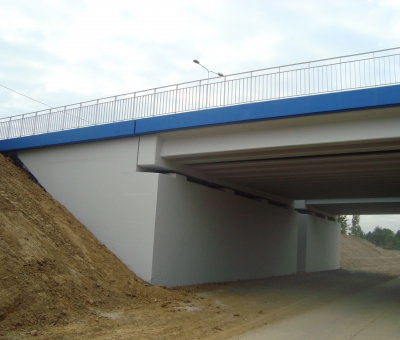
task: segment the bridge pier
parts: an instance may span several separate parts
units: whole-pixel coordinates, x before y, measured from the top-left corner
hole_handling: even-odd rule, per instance
[[[297,230],[298,216],[297,212],[226,192],[189,182],[183,177],[174,178],[160,175],[159,182],[154,243],[152,284],[185,285],[204,282],[240,280],[281,275],[296,273],[297,255]]]
[[[299,214],[298,235],[297,272],[312,272],[336,269],[340,268],[340,227],[339,223],[315,216],[304,214]]]
[[[273,205],[265,201],[253,199],[235,194],[233,190],[223,190],[192,182],[182,175],[141,172],[137,166],[138,152],[140,147],[139,136],[122,139],[21,151],[17,155],[52,196],[60,202],[137,275],[153,284],[170,286],[260,278],[270,276],[293,274],[299,270],[310,271],[340,268],[338,262],[340,231],[337,223],[316,217],[302,215],[290,208]]]

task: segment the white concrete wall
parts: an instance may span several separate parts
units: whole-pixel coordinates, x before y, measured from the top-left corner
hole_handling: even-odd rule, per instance
[[[133,271],[145,280],[151,280],[151,275],[156,207],[159,174],[136,172],[136,167],[138,144],[138,138],[125,139],[57,147],[19,152],[18,156],[52,196],[61,203],[79,220],[104,244]]]
[[[299,272],[311,272],[338,269],[340,268],[340,224],[332,221],[309,215],[299,214],[299,233],[298,238],[299,242],[298,247],[298,263],[297,267]]]
[[[305,215],[299,214],[298,223],[298,236],[297,259],[297,271],[298,273],[302,273],[306,272],[307,247],[307,240],[308,220],[303,217],[307,215]]]
[[[186,181],[186,177],[178,176],[177,178],[161,175],[159,183],[153,262],[152,284],[183,285],[207,282],[257,278],[295,273],[297,264],[297,223],[298,213],[290,210],[281,208],[239,196]]]
[[[18,152],[19,157],[51,195],[63,204],[103,243],[133,271],[142,278],[155,284],[184,285],[207,282],[257,278],[295,273],[298,268],[298,223],[300,218],[305,241],[300,244],[299,254],[304,254],[304,271],[313,271],[339,268],[340,240],[340,229],[339,224],[261,202],[186,181],[186,177],[137,172],[138,138],[122,139]]]

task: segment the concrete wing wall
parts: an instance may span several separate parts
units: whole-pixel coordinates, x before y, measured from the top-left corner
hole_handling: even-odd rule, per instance
[[[25,151],[17,153],[23,162],[52,196],[64,205],[79,220],[104,244],[133,271],[142,278],[149,281],[151,277],[156,204],[159,174],[136,172],[136,165],[138,145],[138,138],[124,139]]]
[[[253,200],[186,181],[185,177],[179,175],[175,178],[169,176],[161,175],[159,183],[153,262],[152,284],[187,285],[207,282],[239,280],[296,273],[297,261],[297,212]]]

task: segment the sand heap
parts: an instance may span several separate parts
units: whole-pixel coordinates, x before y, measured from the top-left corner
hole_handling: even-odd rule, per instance
[[[148,304],[155,300],[178,301],[182,298],[178,293],[149,285],[136,276],[117,258],[59,203],[55,200],[38,185],[28,178],[27,174],[17,167],[0,153],[0,331],[64,324],[79,319],[81,315],[98,309],[111,311],[115,306]]]
[[[385,250],[373,244],[366,240],[354,236],[342,235],[341,242],[341,268],[348,270],[357,270],[370,272],[385,273],[392,275],[400,275],[400,251],[396,250]]]

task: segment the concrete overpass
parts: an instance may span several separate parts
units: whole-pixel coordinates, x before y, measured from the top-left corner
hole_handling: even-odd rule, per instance
[[[397,49],[248,72],[247,78],[242,74],[200,81],[196,84],[173,85],[172,89],[156,89],[88,103],[83,103],[6,119],[0,122],[0,151],[14,152],[52,195],[62,203],[139,276],[155,284],[181,285],[212,281],[223,281],[289,274],[299,271],[315,271],[339,268],[340,230],[335,218],[337,214],[400,213],[400,84],[400,57]]]

